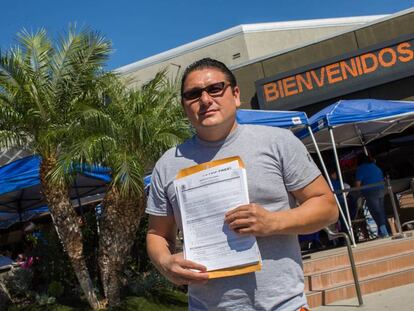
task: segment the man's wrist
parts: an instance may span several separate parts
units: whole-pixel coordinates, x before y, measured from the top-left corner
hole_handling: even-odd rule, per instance
[[[283,234],[288,233],[289,225],[289,221],[288,221],[290,217],[293,217],[293,215],[289,215],[289,211],[291,210],[281,210],[283,211],[279,211],[271,212],[271,227],[270,225],[271,230],[270,235]]]

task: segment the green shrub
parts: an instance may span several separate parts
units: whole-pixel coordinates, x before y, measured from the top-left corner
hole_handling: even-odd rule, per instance
[[[165,292],[171,292],[177,289],[177,288],[154,269],[147,272],[136,274],[127,274],[129,291],[134,295],[139,296],[150,297],[154,297],[165,294]]]
[[[81,292],[80,287],[72,266],[66,253],[63,249],[62,244],[57,234],[55,228],[51,225],[43,227],[41,231],[42,237],[34,244],[33,255],[38,258],[32,268],[33,268],[35,277],[34,282],[34,288],[36,292],[41,293],[49,292],[47,285],[58,281],[62,287],[66,296],[78,296]],[[83,217],[84,223],[82,227],[84,250],[84,254],[90,275],[95,285],[98,284],[99,272],[97,262],[97,255],[98,237],[96,227],[96,221],[94,211],[85,212]],[[57,298],[56,293],[51,295]]]
[[[55,297],[51,297],[47,295],[43,294],[45,295],[36,295],[36,301],[39,306],[44,306],[54,304],[56,302],[56,298]]]
[[[48,290],[47,285],[52,283],[54,281],[59,280],[65,288],[76,288],[78,284],[76,277],[68,257],[64,251],[60,240],[56,232],[54,227],[52,225],[42,228],[42,239],[37,242],[33,249],[33,255],[39,260],[36,260],[32,267],[34,274],[34,290],[39,293],[44,293]]]
[[[48,287],[48,295],[53,297],[58,298],[64,293],[64,287],[61,282],[57,281],[54,281],[50,283]]]
[[[30,297],[30,290],[33,274],[31,270],[17,268],[12,270],[12,272],[8,273],[6,277],[4,277],[4,282],[5,286],[9,292],[11,297],[13,298]]]

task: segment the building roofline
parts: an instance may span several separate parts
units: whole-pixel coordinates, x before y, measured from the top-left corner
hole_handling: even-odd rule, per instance
[[[253,59],[249,60],[233,66],[229,66],[229,69],[234,70],[244,67],[251,64],[271,58],[295,50],[334,38],[350,32],[369,27],[376,24],[401,16],[414,12],[414,7],[392,14],[386,15],[376,15],[380,17],[371,21],[363,25],[357,26],[351,29],[346,30],[342,31],[332,34],[313,40],[303,43],[297,45],[286,49],[280,50],[274,53],[266,55]]]
[[[115,69],[115,71],[122,74],[126,74],[173,58],[187,53],[228,39],[236,36],[242,33],[249,33],[269,31],[317,28],[337,26],[356,25],[365,24],[386,18],[390,15],[373,15],[371,16],[345,17],[335,18],[291,21],[249,24],[246,24],[233,27],[217,33],[194,41],[138,61]]]

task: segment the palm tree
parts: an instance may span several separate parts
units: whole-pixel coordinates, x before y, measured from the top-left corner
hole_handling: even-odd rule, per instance
[[[104,292],[110,306],[117,305],[120,301],[120,291],[122,284],[122,273],[132,247],[140,221],[144,211],[145,199],[143,179],[144,173],[150,170],[161,155],[166,149],[179,143],[190,135],[189,126],[183,114],[179,100],[177,83],[168,81],[164,70],[156,75],[154,79],[138,90],[127,90],[118,82],[112,83],[106,94],[107,101],[102,103],[100,108],[90,106],[82,111],[79,123],[71,130],[73,141],[63,161],[67,165],[86,162],[92,164],[99,164],[110,168],[112,173],[112,181],[103,201],[103,215],[100,221],[99,257],[99,265]]]
[[[41,156],[40,176],[42,192],[49,207],[56,230],[69,257],[76,275],[89,303],[94,310],[102,306],[97,298],[85,263],[79,219],[70,202],[68,192],[69,185],[64,178],[52,180],[49,174],[59,165],[58,161],[68,129],[73,121],[79,107],[86,101],[91,101],[101,83],[97,83],[102,75],[103,66],[111,51],[111,43],[97,33],[85,30],[78,33],[74,28],[70,28],[66,35],[54,46],[47,36],[46,30],[42,29],[35,33],[24,31],[18,34],[19,45],[5,53],[0,53],[0,150],[15,147],[26,148]]]

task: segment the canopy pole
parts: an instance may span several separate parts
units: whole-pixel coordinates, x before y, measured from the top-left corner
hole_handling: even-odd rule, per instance
[[[342,174],[339,162],[338,153],[337,155],[336,145],[335,141],[332,127],[329,127],[329,131],[333,149],[336,165],[338,175],[342,192],[345,208],[346,213],[350,227],[352,227],[351,225],[352,223],[349,211],[349,209],[344,189]],[[353,230],[350,230],[350,234],[352,243],[356,248],[355,238],[353,232]]]
[[[354,123],[354,128],[357,135],[363,148],[364,152],[365,155],[368,156],[368,151],[366,147],[366,145],[362,137],[362,133],[360,129],[357,125],[358,124]]]
[[[345,216],[341,207],[337,196],[334,192],[334,189],[328,172],[324,161],[318,146],[316,140],[310,127],[311,126],[307,126],[310,135],[320,162],[326,179],[329,186],[331,190],[334,194],[334,197],[341,216],[344,222],[349,235],[351,234],[350,224],[348,224],[348,222]]]

